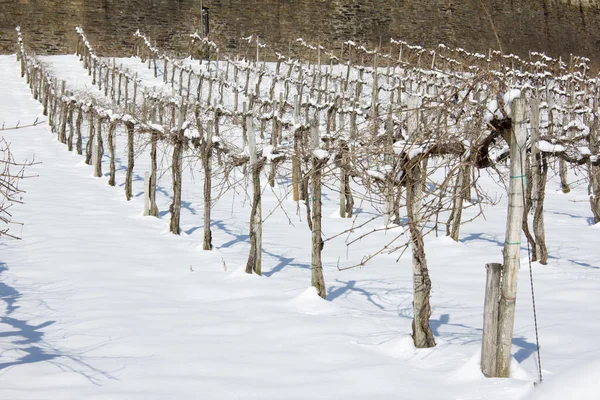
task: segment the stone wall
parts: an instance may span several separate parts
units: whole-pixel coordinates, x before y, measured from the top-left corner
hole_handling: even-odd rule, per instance
[[[478,0],[203,0],[210,11],[211,38],[230,51],[251,51],[239,38],[255,33],[279,51],[287,51],[291,42],[300,36],[311,43],[320,43],[330,48],[338,48],[342,40],[352,39],[373,46],[388,44],[391,37],[426,46],[434,46],[441,43],[483,52],[498,46],[487,16]],[[138,28],[149,35],[163,48],[179,52],[187,48],[189,35],[199,23],[199,0],[0,0],[0,52],[14,52],[14,26],[20,23],[28,44],[40,53],[57,53],[72,52],[74,48],[74,26],[81,24],[102,55],[130,54],[133,48],[133,33]],[[526,56],[529,50],[545,51],[551,55],[567,57],[571,53],[597,59],[600,48],[600,6],[596,0],[483,0],[494,23],[504,51]]]

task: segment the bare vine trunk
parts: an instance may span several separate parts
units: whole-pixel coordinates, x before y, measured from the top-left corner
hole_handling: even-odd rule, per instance
[[[151,169],[149,181],[149,187],[148,194],[150,206],[149,211],[149,215],[156,217],[158,217],[159,211],[156,202],[157,173],[157,145],[159,138],[158,133],[154,132],[151,135],[151,149],[150,153],[151,159]]]
[[[529,247],[531,250],[531,261],[537,261],[537,249],[536,242],[529,228],[529,224],[528,217],[533,205],[532,202],[532,185],[524,184],[524,204],[523,211],[522,228],[527,240],[529,243]],[[532,177],[531,164],[528,158],[525,161],[524,173],[526,176],[526,182],[532,182]]]
[[[567,170],[568,172],[566,160],[560,159],[559,162],[559,173],[562,191],[565,194],[570,192],[571,190],[568,181]]]
[[[536,144],[539,140],[539,100],[537,97],[532,100],[531,125],[531,192],[531,200],[533,204],[534,211],[533,222],[533,232],[535,236],[535,256],[538,262],[543,265],[547,265],[548,253],[545,241],[544,214],[544,208],[545,192],[548,170],[547,159],[539,150]]]
[[[250,243],[251,247],[246,267],[246,273],[251,273],[253,272],[259,275],[262,275],[262,262],[261,258],[262,250],[262,232],[261,193],[260,172],[262,168],[262,163],[257,162],[255,165],[252,165],[252,183],[253,189],[252,208],[250,218]]]
[[[115,134],[117,126],[117,122],[113,120],[109,126],[108,135],[108,144],[110,157],[110,161],[109,186],[115,186],[115,170],[116,172],[115,165]]]
[[[466,181],[466,177],[470,172],[470,168],[467,166],[461,166],[456,176],[455,187],[453,195],[453,207],[446,226],[446,234],[455,241],[459,241],[460,225],[461,227],[463,205],[465,198],[465,192],[469,192],[468,187],[469,182]]]
[[[95,161],[96,161],[94,166],[95,172],[94,177],[102,177],[102,159],[104,148],[102,134],[102,117],[98,114],[98,119],[96,136]]]
[[[250,244],[251,246],[246,267],[246,273],[250,274],[254,272],[260,276],[262,273],[262,215],[261,192],[261,187],[260,176],[264,161],[258,159],[256,145],[256,136],[254,126],[253,118],[249,115],[246,119],[247,135],[249,150],[250,165],[252,174],[252,185],[253,189],[252,208],[250,218]]]
[[[172,158],[172,167],[173,199],[170,208],[171,217],[170,222],[170,232],[179,235],[180,233],[180,220],[181,206],[182,184],[182,166],[183,144],[183,134],[178,134],[175,139]]]
[[[81,104],[79,107],[78,114],[75,127],[77,136],[76,143],[76,150],[78,155],[82,155],[83,154],[82,143],[82,131],[81,133],[83,118],[83,112]]]
[[[88,124],[89,128],[87,141],[86,146],[86,152],[85,163],[92,166],[92,158],[93,156],[92,151],[95,133],[94,126],[94,120],[93,111],[90,109],[88,112]]]
[[[414,292],[413,305],[414,314],[412,327],[413,331],[413,339],[415,347],[420,348],[427,348],[436,346],[434,337],[429,324],[429,320],[431,312],[430,302],[431,282],[429,275],[425,252],[421,223],[421,215],[423,178],[420,164],[416,161],[406,173],[407,182],[406,189],[408,225],[409,227],[412,252],[413,287]]]
[[[69,134],[67,139],[67,143],[68,151],[72,151],[73,149],[74,128],[73,124],[74,104],[71,104],[68,109],[67,124],[68,122],[69,130]]]
[[[128,161],[125,183],[125,194],[128,202],[133,196],[132,187],[133,178],[134,160],[135,156],[134,151],[134,125],[131,121],[126,123],[127,135]]]
[[[212,177],[212,140],[213,130],[212,121],[208,121],[206,140],[204,144],[204,151],[202,157],[202,161],[204,172],[204,227],[203,250],[212,250],[212,235],[210,227],[211,219],[211,193],[212,185],[211,181]]]

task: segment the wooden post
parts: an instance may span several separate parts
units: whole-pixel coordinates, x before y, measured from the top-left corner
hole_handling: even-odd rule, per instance
[[[496,373],[497,353],[496,355],[498,324],[498,313],[500,293],[500,281],[502,264],[496,263],[486,264],[487,275],[484,308],[483,330],[481,360],[481,369],[483,374],[487,377],[495,377]]]
[[[110,157],[109,182],[109,186],[115,186],[116,183],[115,178],[115,174],[116,170],[115,165],[115,134],[117,126],[117,121],[111,121],[109,128],[107,138],[108,136],[108,144]]]
[[[151,136],[151,149],[150,153],[151,159],[151,167],[149,183],[148,188],[148,196],[150,203],[149,211],[149,215],[156,217],[160,216],[159,215],[159,211],[156,202],[157,173],[157,146],[159,138],[159,133],[155,131],[152,131]]]
[[[134,160],[135,156],[134,151],[134,124],[130,121],[126,122],[127,136],[128,162],[126,175],[125,186],[125,194],[128,202],[133,196],[132,189],[133,176]]]
[[[347,218],[346,209],[346,173],[345,169],[346,157],[346,152],[347,146],[345,142],[341,144],[340,165],[339,177],[340,181],[340,187],[339,210],[339,214],[341,218]]]
[[[301,140],[300,135],[302,131],[302,128],[297,128],[294,133],[294,141],[293,143],[294,149],[292,157],[292,179],[293,201],[298,202],[300,198],[299,195],[299,187],[301,171],[300,170],[300,148]]]
[[[512,124],[510,146],[510,167],[509,200],[505,243],[504,248],[504,259],[502,275],[502,284],[499,311],[498,341],[497,346],[497,377],[508,377],[510,372],[511,349],[514,323],[515,306],[517,291],[517,274],[520,262],[520,252],[524,199],[524,188],[526,184],[524,162],[526,154],[526,141],[527,137],[526,124],[525,99],[517,98],[512,102]]]
[[[94,154],[95,158],[94,168],[95,172],[94,177],[102,177],[102,162],[101,162],[103,153],[103,149],[102,126],[102,116],[98,113],[97,129],[95,137],[96,137],[95,145],[95,150]]]
[[[327,162],[327,158],[318,157],[314,152],[320,148],[319,119],[318,117],[311,122],[311,142],[313,174],[312,179],[312,241],[311,264],[311,285],[316,288],[318,295],[324,299],[326,296],[326,289],[324,279],[321,253],[324,244],[322,238],[322,202],[321,198],[322,192],[321,188],[322,172],[323,167]]]
[[[88,110],[88,136],[86,146],[86,152],[85,163],[89,165],[96,165],[93,161],[93,145],[95,132],[94,127],[94,111],[91,106]]]
[[[75,102],[69,102],[67,119],[69,126],[69,134],[67,140],[68,151],[72,151],[73,149],[74,128],[73,123],[73,117],[75,105]]]
[[[212,175],[212,140],[214,128],[213,127],[213,121],[207,121],[207,127],[206,140],[203,147],[202,161],[204,172],[204,227],[203,250],[212,250],[212,235],[210,227],[211,217],[211,193],[212,185],[211,181]]]
[[[83,118],[83,106],[84,105],[80,104],[78,110],[78,115],[76,120],[75,129],[77,134],[76,145],[76,150],[78,155],[82,155],[83,154],[82,143],[82,131],[81,133]]]

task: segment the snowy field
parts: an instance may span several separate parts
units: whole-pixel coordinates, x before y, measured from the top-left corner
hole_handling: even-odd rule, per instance
[[[183,185],[182,236],[168,233],[171,180],[168,161],[162,159],[157,198],[161,218],[142,217],[142,186],[150,159],[140,154],[134,170],[134,199],[127,203],[123,192],[126,164],[124,137],[118,136],[117,187],[108,187],[107,178],[95,178],[81,156],[69,152],[44,125],[2,132],[18,161],[35,159],[38,163],[26,170],[32,177],[22,182],[24,204],[13,207],[14,220],[25,224],[13,226],[11,232],[22,237],[21,241],[1,239],[0,250],[0,395],[6,399],[436,399],[597,399],[600,392],[600,349],[597,344],[600,333],[600,226],[592,226],[585,180],[572,174],[573,191],[564,195],[551,172],[545,204],[549,265],[532,264],[534,279],[544,382],[537,387],[537,356],[526,246],[522,247],[511,379],[486,379],[479,370],[486,263],[501,262],[507,206],[505,190],[492,176],[482,176],[485,188],[501,202],[485,209],[485,216],[463,226],[459,242],[432,233],[425,241],[433,288],[431,325],[437,344],[436,348],[415,350],[410,336],[412,317],[412,279],[410,254],[381,255],[362,269],[340,270],[379,250],[392,233],[379,232],[348,248],[342,238],[326,242],[323,255],[328,300],[320,299],[310,285],[310,235],[303,206],[298,213],[295,202],[284,198],[290,182],[279,179],[274,190],[266,188],[263,198],[263,277],[243,273],[247,257],[250,202],[244,189],[225,191],[212,209],[213,252],[202,251],[202,176],[200,165],[186,167]],[[41,105],[34,100],[13,56],[0,56],[0,123],[8,127],[43,119]],[[75,56],[46,57],[57,75],[79,89],[96,90]],[[323,228],[326,238],[351,227],[352,221],[337,218],[337,194],[323,189]],[[367,203],[357,204],[360,218],[370,218],[376,210]],[[145,67],[134,60],[127,65],[143,74]],[[478,211],[467,208],[465,220]],[[144,80],[154,79],[146,69]]]

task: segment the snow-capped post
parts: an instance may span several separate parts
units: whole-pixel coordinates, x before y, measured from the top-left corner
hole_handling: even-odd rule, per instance
[[[512,124],[510,143],[510,179],[509,186],[507,226],[503,254],[504,258],[499,309],[499,317],[498,336],[496,352],[497,356],[497,362],[496,377],[508,377],[510,372],[511,349],[514,323],[516,297],[517,293],[517,274],[520,262],[520,252],[524,202],[524,191],[526,183],[524,160],[526,156],[526,145],[527,137],[525,100],[521,98],[513,99],[511,112]]]
[[[128,160],[126,176],[125,185],[125,195],[128,202],[133,196],[132,189],[133,175],[134,161],[135,157],[134,150],[134,123],[130,120],[126,120],[125,124],[127,132],[127,138]]]
[[[544,215],[543,211],[545,195],[545,188],[548,170],[547,162],[545,156],[539,149],[537,145],[540,139],[540,124],[539,99],[537,96],[532,99],[531,106],[531,153],[532,185],[532,207],[534,208],[533,225],[533,229],[535,237],[535,241],[537,261],[543,265],[547,265],[548,255],[545,240]]]
[[[183,150],[185,138],[184,131],[186,128],[184,125],[186,113],[186,104],[179,105],[179,112],[177,124],[175,132],[171,135],[173,142],[172,171],[173,195],[173,200],[170,206],[171,219],[170,220],[170,229],[171,233],[179,235],[180,231],[181,202],[182,188],[182,176]]]
[[[310,147],[312,154],[312,192],[310,195],[312,198],[312,246],[311,269],[311,283],[316,289],[320,297],[326,298],[326,290],[323,273],[322,259],[321,255],[324,243],[322,239],[322,230],[321,226],[322,218],[322,201],[321,197],[322,193],[321,187],[322,171],[328,160],[329,156],[328,152],[320,149],[319,114],[317,110],[315,117],[311,122],[310,127]]]
[[[246,121],[249,151],[249,158],[252,176],[253,198],[250,219],[250,250],[245,272],[250,274],[254,271],[258,275],[262,274],[261,268],[262,248],[262,215],[260,174],[264,161],[258,159],[253,117],[251,115],[245,116]]]
[[[210,227],[211,217],[211,204],[212,200],[211,196],[212,182],[212,153],[213,143],[214,123],[218,123],[218,118],[215,116],[214,121],[210,119],[207,123],[206,135],[205,138],[201,138],[202,144],[202,159],[201,157],[204,173],[204,223],[203,250],[212,250],[212,235]]]
[[[496,352],[498,327],[498,313],[500,293],[500,284],[502,264],[496,263],[490,263],[486,265],[486,284],[484,305],[482,346],[481,355],[481,371],[487,377],[496,377],[496,372],[497,356]]]

